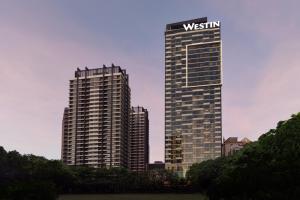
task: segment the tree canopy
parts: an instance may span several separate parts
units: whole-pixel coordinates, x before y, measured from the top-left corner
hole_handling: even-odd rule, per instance
[[[50,200],[55,199],[60,194],[73,193],[118,193],[168,192],[185,192],[185,182],[180,179],[174,174],[165,170],[155,170],[142,173],[131,172],[123,168],[101,168],[97,169],[84,166],[67,166],[58,160],[48,160],[42,157],[31,155],[22,155],[15,151],[6,152],[3,147],[0,147],[0,199],[30,200],[41,199]]]
[[[205,192],[209,195],[211,199],[261,199],[265,200],[270,199],[299,199],[300,195],[300,112],[296,115],[292,115],[291,119],[284,121],[280,121],[277,125],[276,129],[272,129],[263,135],[255,142],[248,145],[242,150],[233,156],[206,161],[199,164],[193,165],[187,175],[187,177],[191,183],[198,191]]]
[[[275,129],[272,129],[263,135],[255,142],[249,144],[239,152],[230,157],[222,157],[193,165],[187,173],[186,179],[181,179],[175,174],[169,171],[163,170],[156,170],[143,173],[135,173],[122,168],[113,168],[109,169],[103,168],[98,169],[81,166],[72,167],[64,165],[60,160],[48,160],[42,157],[31,155],[22,155],[15,151],[8,152],[0,146],[0,199],[25,200],[51,200],[56,199],[59,194],[72,193],[96,193],[149,192],[199,192],[207,194],[211,199],[238,200],[242,199],[247,200],[266,200],[299,199],[300,193],[300,113],[292,116],[288,121],[280,121]]]

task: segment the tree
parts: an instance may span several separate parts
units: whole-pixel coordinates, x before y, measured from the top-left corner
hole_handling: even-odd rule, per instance
[[[286,121],[280,121],[277,125],[276,129],[272,129],[260,137],[258,141],[247,146],[240,152],[232,156],[204,162],[192,166],[188,174],[188,180],[201,191],[206,191],[212,199],[261,199],[265,200],[270,199],[297,199],[300,195],[300,112]]]

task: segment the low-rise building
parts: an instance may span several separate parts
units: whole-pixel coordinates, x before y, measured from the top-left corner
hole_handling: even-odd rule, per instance
[[[154,163],[150,163],[148,166],[148,170],[161,170],[165,169],[165,163],[161,161],[155,161]]]
[[[225,140],[225,137],[222,146],[222,156],[230,156],[241,150],[246,144],[251,143],[251,141],[247,138],[243,138],[242,140],[238,141],[238,137],[230,137]]]

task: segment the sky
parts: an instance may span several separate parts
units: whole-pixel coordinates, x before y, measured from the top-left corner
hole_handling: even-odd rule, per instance
[[[150,161],[164,160],[164,32],[165,24],[207,16],[209,21],[220,20],[222,25],[221,31],[223,62],[223,89],[222,93],[223,137],[236,136],[240,138],[246,137],[255,141],[260,135],[275,127],[278,121],[288,119],[292,114],[300,111],[300,39],[300,22],[299,1],[264,0],[214,0],[210,1],[178,0],[112,0],[108,1],[100,0],[41,0],[0,0],[0,145],[9,150],[16,150],[24,154],[36,154],[51,159],[59,159],[61,147],[61,123],[64,107],[68,106],[68,81],[73,78],[75,69],[87,67],[94,68],[113,63],[127,70],[132,94],[132,106],[142,105],[149,110],[150,120]]]

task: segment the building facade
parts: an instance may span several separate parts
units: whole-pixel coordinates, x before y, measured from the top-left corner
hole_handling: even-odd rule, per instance
[[[64,161],[66,161],[68,156],[69,142],[69,137],[67,133],[68,133],[69,124],[68,121],[68,117],[69,109],[66,107],[64,110],[62,124],[62,135],[61,158]]]
[[[132,107],[130,115],[130,147],[129,166],[130,170],[140,172],[146,171],[148,169],[149,157],[149,124],[148,113],[147,109],[137,106],[139,107]]]
[[[166,25],[165,36],[165,161],[166,169],[175,171],[184,176],[186,172],[193,163],[197,163],[209,159],[213,159],[221,156],[222,130],[221,96],[222,78],[221,40],[220,25],[212,26],[212,23],[208,23],[206,17],[192,20],[169,24]],[[186,30],[187,26],[194,26],[190,30]]]
[[[241,150],[247,144],[251,143],[251,142],[248,138],[244,138],[240,141],[239,142],[237,137],[229,137],[229,138],[225,140],[224,138],[224,141],[222,145],[222,156],[226,156],[225,157],[233,155],[237,152]]]
[[[102,68],[92,69],[85,68],[84,70],[77,69],[74,79],[70,80],[69,99],[69,106],[65,111],[63,123],[63,136],[62,161],[68,165],[85,165],[93,167],[128,167],[128,149],[130,106],[130,92],[128,76],[125,70],[113,65],[110,67],[103,66]]]

